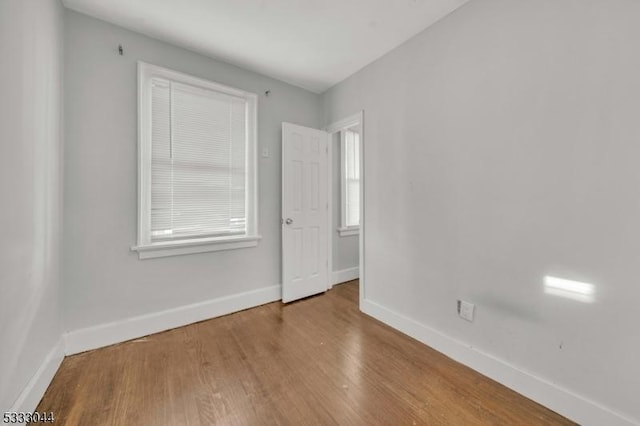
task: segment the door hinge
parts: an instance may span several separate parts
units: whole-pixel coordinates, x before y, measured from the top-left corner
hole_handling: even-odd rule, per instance
[[[285,224],[284,223],[284,219],[282,217],[281,219],[281,225]]]

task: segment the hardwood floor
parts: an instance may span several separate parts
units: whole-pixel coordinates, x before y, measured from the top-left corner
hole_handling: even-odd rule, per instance
[[[57,425],[296,425],[560,425],[572,422],[371,318],[358,311],[358,285],[355,281],[337,287],[323,295],[286,305],[275,303],[66,358],[38,407],[38,411],[54,412]]]

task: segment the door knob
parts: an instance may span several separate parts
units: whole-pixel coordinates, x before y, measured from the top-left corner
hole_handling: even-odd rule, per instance
[[[285,222],[287,225],[291,225],[293,222],[294,221],[290,218],[287,218]]]

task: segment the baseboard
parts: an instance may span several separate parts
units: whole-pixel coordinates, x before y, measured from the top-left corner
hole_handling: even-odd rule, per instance
[[[358,266],[349,268],[332,272],[332,279],[331,281],[333,285],[349,281],[354,280],[359,278],[359,267]]]
[[[628,426],[640,424],[637,420],[613,411],[597,403],[527,372],[521,370],[500,359],[479,350],[453,338],[369,300],[363,300],[361,306],[363,312],[408,335],[455,360],[502,384],[556,412],[584,426],[594,425],[623,426]]]
[[[70,355],[118,343],[201,321],[225,315],[279,300],[281,299],[281,285],[268,287],[224,297],[154,313],[130,318],[97,326],[66,332],[65,339],[66,354]]]
[[[9,411],[12,412],[22,412],[29,413],[34,412],[61,364],[64,357],[64,341],[61,337],[56,344],[47,355],[40,366],[19,396]]]

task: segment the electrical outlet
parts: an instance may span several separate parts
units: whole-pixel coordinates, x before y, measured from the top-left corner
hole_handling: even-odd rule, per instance
[[[466,301],[458,300],[458,313],[460,317],[470,322],[473,322],[474,316],[475,305]]]

